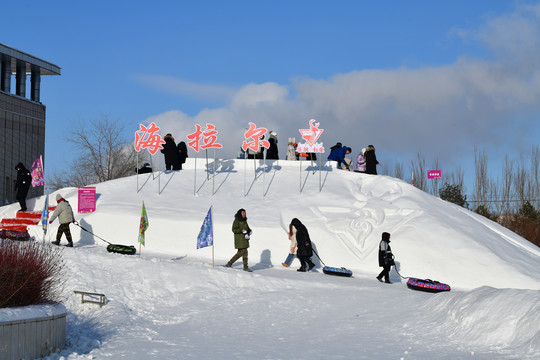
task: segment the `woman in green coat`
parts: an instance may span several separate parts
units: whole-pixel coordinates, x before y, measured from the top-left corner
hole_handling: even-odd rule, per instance
[[[232,257],[226,265],[228,267],[232,267],[235,261],[242,257],[243,263],[244,271],[251,272],[253,271],[248,267],[248,254],[249,242],[250,236],[252,232],[247,222],[246,212],[245,209],[239,209],[235,215],[234,220],[232,226],[232,231],[234,235],[235,248],[238,249],[237,253]]]

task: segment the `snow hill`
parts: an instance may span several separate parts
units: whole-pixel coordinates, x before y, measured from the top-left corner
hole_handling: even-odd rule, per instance
[[[260,160],[218,160],[207,165],[203,159],[188,159],[183,171],[146,174],[97,184],[97,211],[92,214],[76,214],[79,224],[96,236],[71,225],[76,248],[64,250],[69,277],[65,294],[68,311],[68,348],[50,359],[126,358],[285,359],[479,359],[537,358],[540,354],[540,249],[517,235],[479,215],[432,196],[394,178],[346,172],[324,165],[321,171],[309,162],[267,161],[265,168]],[[318,258],[315,273],[296,273],[297,259],[289,269],[281,265],[288,252],[287,226],[295,216],[308,227],[314,246],[325,265],[351,268],[353,279],[323,275]],[[452,292],[431,294],[409,290],[396,271],[391,272],[392,285],[378,283],[377,248],[383,231],[392,233],[391,244],[401,276],[436,279],[452,286]],[[248,256],[252,274],[241,271],[241,260],[232,270],[222,267],[235,252],[231,227],[235,212],[244,207],[253,233]],[[136,246],[143,200],[150,220],[145,245],[136,257],[107,253],[100,237],[112,243]],[[196,239],[209,207],[213,206],[214,246],[196,250]],[[110,302],[102,308],[82,303],[72,290],[92,291],[106,294]],[[59,191],[77,210],[77,188],[68,188]],[[28,200],[29,209],[39,210],[45,205],[44,197]],[[15,204],[0,208],[0,217],[12,216],[19,207]],[[45,241],[53,241],[58,223],[52,224]],[[31,235],[42,240],[42,230],[37,226],[29,228]],[[48,199],[54,205],[55,192]]]

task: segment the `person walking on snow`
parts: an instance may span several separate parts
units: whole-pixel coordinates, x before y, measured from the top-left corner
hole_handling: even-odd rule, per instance
[[[297,250],[296,233],[296,228],[290,224],[289,227],[288,237],[290,241],[290,250],[288,255],[286,259],[282,264],[283,266],[288,267],[292,264],[291,263],[295,256]]]
[[[27,211],[26,203],[26,199],[31,183],[32,178],[29,170],[25,168],[25,167],[20,161],[15,168],[17,171],[17,177],[15,185],[16,194],[16,198],[20,204],[21,208],[18,212],[23,212]]]
[[[296,271],[304,272],[312,270],[316,266],[311,260],[313,253],[312,245],[307,228],[296,218],[291,221],[290,228],[291,238],[294,238],[297,244],[297,256],[301,263],[301,267]]]
[[[395,265],[390,245],[389,246],[390,240],[390,234],[386,232],[382,232],[382,239],[379,245],[378,260],[380,267],[383,267],[383,269],[377,278],[380,282],[383,282],[382,278],[385,278],[384,282],[391,284],[389,277],[389,273],[392,265]]]
[[[63,198],[60,194],[56,194],[56,199],[58,204],[50,219],[49,223],[52,224],[54,220],[58,217],[60,224],[57,232],[56,241],[51,242],[56,245],[60,245],[60,242],[62,234],[65,234],[68,242],[67,247],[73,247],[72,237],[70,232],[69,225],[70,223],[75,222],[73,212],[71,207],[68,201]]]
[[[234,238],[235,248],[238,249],[237,253],[232,257],[226,265],[226,267],[231,267],[241,256],[243,261],[243,267],[244,271],[249,272],[253,272],[248,266],[248,252],[250,235],[253,233],[249,226],[247,222],[246,211],[245,209],[239,209],[235,215],[234,220],[232,226],[232,231],[234,234]]]

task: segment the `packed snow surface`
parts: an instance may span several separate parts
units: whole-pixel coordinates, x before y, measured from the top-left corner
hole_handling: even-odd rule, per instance
[[[540,249],[512,232],[472,212],[432,196],[400,180],[384,176],[374,176],[337,170],[329,164],[284,161],[220,160],[189,159],[182,171],[147,174],[96,184],[97,208],[94,214],[75,214],[80,227],[70,225],[76,247],[63,249],[66,283],[64,295],[67,311],[67,347],[47,359],[478,359],[540,359]],[[317,267],[310,273],[297,273],[298,259],[288,268],[281,265],[288,253],[287,227],[295,216],[307,226],[315,248],[322,261],[314,256]],[[234,215],[240,207],[246,209],[249,224],[253,231],[248,261],[254,273],[243,272],[240,259],[232,269],[223,267],[235,252],[231,227]],[[391,232],[391,244],[398,270],[391,270],[392,285],[380,283],[374,278],[378,274],[377,251],[382,232]],[[436,294],[409,290],[403,277],[428,278],[449,284],[453,290]],[[196,250],[196,240],[209,207],[213,208],[214,246]],[[106,294],[107,305],[83,304],[75,290]],[[145,246],[140,247],[137,241],[143,201],[149,218]],[[137,247],[134,257],[106,252],[107,242]],[[323,275],[321,264],[353,270],[353,278]],[[58,191],[77,210],[77,188],[68,188]],[[14,204],[0,208],[0,217],[13,217],[18,207]],[[45,198],[28,199],[29,208],[41,211]],[[41,226],[31,226],[30,233],[39,241],[44,240]],[[58,222],[52,224],[44,242],[54,241]],[[48,199],[54,204],[55,192]]]

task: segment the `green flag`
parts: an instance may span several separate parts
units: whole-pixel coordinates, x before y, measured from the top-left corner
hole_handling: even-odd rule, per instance
[[[145,206],[143,201],[142,209],[142,213],[140,223],[138,242],[143,245],[145,245],[145,232],[149,225],[146,211]]]

